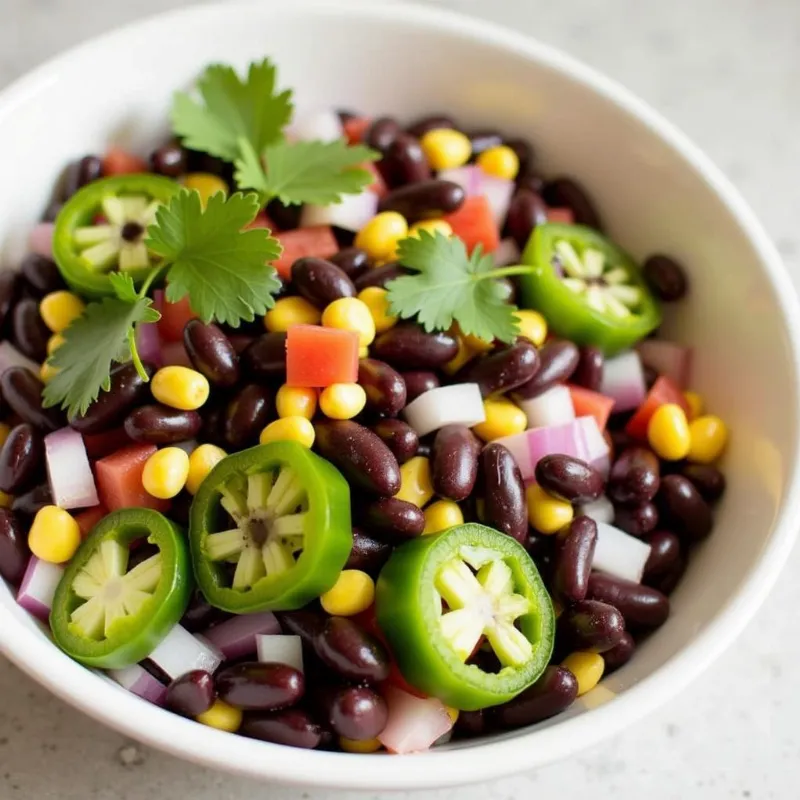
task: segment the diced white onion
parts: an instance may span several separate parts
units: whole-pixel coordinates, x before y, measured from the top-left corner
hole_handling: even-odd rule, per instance
[[[342,195],[340,202],[325,206],[305,205],[301,213],[300,222],[300,227],[308,227],[324,225],[334,226],[348,231],[357,232],[376,214],[379,199],[377,193],[367,189],[358,194]]]
[[[472,165],[442,170],[437,175],[438,179],[445,180],[455,183],[462,187],[468,196],[481,194],[483,190],[483,181],[485,174],[479,167]]]
[[[222,655],[214,646],[197,636],[193,635],[180,625],[175,625],[158,646],[151,652],[149,659],[173,680],[190,671],[199,669],[213,674],[223,659]]]
[[[40,560],[35,556],[31,556],[22,580],[16,599],[18,604],[38,619],[47,622],[52,605],[54,595],[64,571],[63,566]]]
[[[599,389],[600,393],[615,400],[614,412],[623,412],[637,408],[643,401],[647,393],[646,384],[640,356],[636,351],[627,351],[605,361],[603,368],[601,384]]]
[[[83,508],[99,505],[99,500],[93,474],[89,462],[83,439],[79,433],[68,426],[47,435],[44,440],[48,480],[54,503],[59,507],[65,509]]]
[[[287,135],[291,140],[312,140],[326,142],[338,140],[344,136],[344,132],[339,114],[332,110],[326,109],[299,114],[288,128]]]
[[[514,181],[484,174],[482,192],[487,199],[492,212],[495,223],[501,230],[504,225],[512,197],[516,188]]]
[[[52,260],[53,256],[53,239],[55,226],[54,223],[43,222],[37,224],[32,230],[30,234],[28,243],[31,250],[38,255]]]
[[[257,654],[259,662],[285,664],[293,667],[303,673],[302,640],[298,635],[256,635]]]
[[[527,416],[529,429],[567,424],[575,420],[574,407],[569,389],[564,385],[559,384],[532,398],[520,400],[517,403]]]
[[[615,514],[613,503],[604,495],[597,499],[588,503],[582,504],[577,507],[577,515],[583,515],[591,518],[597,523],[611,524],[614,520]]]
[[[453,727],[452,719],[441,701],[433,697],[419,698],[393,686],[387,686],[384,692],[389,714],[387,723],[383,731],[377,737],[389,752],[401,754],[427,750]]]
[[[137,663],[121,669],[113,669],[108,671],[108,675],[117,683],[124,688],[134,694],[157,705],[162,705],[166,692],[166,687]]]
[[[470,427],[486,420],[485,412],[480,389],[477,383],[464,383],[440,387],[424,392],[407,405],[403,412],[407,421],[415,430],[419,436],[423,436],[449,424],[460,424]]]
[[[650,545],[607,523],[597,523],[598,534],[592,568],[609,574],[622,579],[626,579],[637,583],[641,581],[645,565],[649,557],[651,549]]]

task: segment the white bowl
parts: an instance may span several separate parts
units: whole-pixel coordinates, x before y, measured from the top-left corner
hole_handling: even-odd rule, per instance
[[[730,485],[711,538],[696,551],[685,579],[674,594],[671,619],[639,649],[635,658],[564,714],[534,728],[405,757],[367,757],[280,747],[213,730],[152,706],[90,672],[60,653],[0,583],[0,650],[30,675],[84,712],[141,741],[199,763],[280,782],[340,788],[401,790],[485,780],[562,758],[621,729],[677,692],[732,641],[767,593],[793,542],[798,511],[798,305],[777,253],[737,192],[684,136],[625,90],[553,49],[482,21],[417,6],[294,1],[290,4],[261,3],[196,7],[132,25],[82,46],[36,70],[0,95],[0,151],[4,157],[0,199],[0,238],[10,265],[46,202],[55,177],[67,161],[115,142],[144,152],[165,133],[171,92],[186,85],[214,59],[239,65],[268,54],[280,67],[281,85],[294,87],[301,107],[349,107],[369,114],[388,113],[404,118],[444,109],[470,125],[491,126],[532,139],[545,172],[575,174],[595,197],[612,234],[637,257],[663,250],[686,263],[692,282],[691,300],[669,315],[672,335],[697,347],[692,385],[731,426],[732,439],[725,466]]]

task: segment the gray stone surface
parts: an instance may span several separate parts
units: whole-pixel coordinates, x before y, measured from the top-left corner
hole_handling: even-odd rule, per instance
[[[737,184],[776,240],[796,281],[800,275],[800,239],[797,222],[800,194],[800,3],[790,0],[566,0],[441,0],[437,3],[498,21],[559,46],[622,82],[668,116],[698,142]],[[800,590],[794,572],[800,567],[800,555],[796,550],[776,589],[736,645],[678,699],[622,735],[569,761],[483,787],[424,793],[429,800],[459,800],[602,797],[629,800],[647,795],[655,800],[797,798],[796,777],[800,768],[800,739],[796,732],[800,703],[794,669],[800,658],[796,624]],[[146,800],[190,797],[194,800],[283,800],[360,797],[275,788],[205,770],[132,744],[61,703],[4,661],[0,671],[0,797],[45,800]],[[49,56],[95,34],[144,14],[186,4],[180,0],[0,0],[0,87]],[[52,131],[42,131],[42,146],[58,131],[55,119]]]

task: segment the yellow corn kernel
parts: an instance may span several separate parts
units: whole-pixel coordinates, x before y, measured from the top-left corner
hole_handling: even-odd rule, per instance
[[[464,337],[458,334],[454,334],[458,345],[458,350],[455,356],[449,361],[444,364],[442,368],[445,373],[452,376],[467,363],[477,355],[477,352],[470,347]]]
[[[375,597],[375,584],[372,578],[366,573],[360,570],[352,569],[345,569],[340,574],[334,586],[320,596],[320,602],[324,610],[329,614],[337,616],[351,616],[361,613],[371,606]]]
[[[193,495],[199,490],[200,486],[210,472],[227,454],[221,447],[207,443],[198,446],[189,457],[189,468],[185,487],[188,492]]]
[[[210,389],[208,381],[201,373],[186,367],[173,365],[161,368],[155,374],[151,382],[151,392],[154,398],[165,405],[181,410],[195,410],[201,407],[207,401]]]
[[[56,333],[51,336],[48,341],[46,347],[46,351],[48,356],[52,355],[65,341],[65,337],[61,333]]]
[[[59,290],[48,294],[40,301],[39,310],[41,316],[46,325],[52,332],[57,334],[63,331],[78,317],[82,314],[86,305],[80,297],[66,290]]]
[[[483,152],[477,157],[476,162],[484,173],[503,179],[514,180],[519,172],[519,159],[514,150],[507,146],[501,145],[489,148]]]
[[[372,317],[376,333],[381,333],[390,329],[397,324],[399,317],[390,313],[388,301],[388,294],[387,290],[381,287],[371,286],[362,290],[357,296],[368,308]]]
[[[224,195],[228,194],[229,188],[227,184],[221,177],[209,173],[198,172],[194,173],[189,173],[184,180],[184,186],[188,189],[193,189],[199,191],[201,204],[204,208],[212,196],[220,192]]]
[[[556,600],[552,600],[553,610],[555,618],[558,619],[564,611],[564,607]]]
[[[425,526],[423,532],[424,535],[436,533],[464,523],[464,519],[460,506],[456,502],[449,500],[438,500],[427,507],[424,512]]]
[[[426,505],[433,496],[434,492],[432,485],[429,459],[422,456],[416,456],[405,462],[400,468],[401,478],[401,487],[395,496],[396,498],[413,504],[421,508]]]
[[[4,444],[10,433],[11,428],[8,424],[0,422],[0,448]]]
[[[420,232],[425,231],[434,237],[438,233],[446,237],[453,236],[453,230],[450,224],[442,219],[431,219],[417,222],[410,227],[408,235],[409,238],[420,238]]]
[[[14,498],[13,496],[6,493],[7,492],[0,491],[0,507],[5,508],[10,508],[13,502]]]
[[[721,455],[726,445],[728,437],[727,427],[723,420],[714,415],[703,415],[692,421],[689,425],[690,445],[687,457],[689,461],[701,464],[709,464],[717,460]]]
[[[360,359],[369,358],[369,348],[366,346],[360,346],[358,353],[358,358]]]
[[[260,434],[260,445],[278,441],[294,441],[310,449],[314,443],[315,435],[314,427],[307,417],[299,416],[290,416],[276,420],[266,426]]]
[[[232,733],[237,731],[241,725],[243,716],[242,710],[228,704],[221,700],[217,699],[211,707],[206,711],[195,717],[196,721],[213,728]]]
[[[572,505],[549,494],[540,485],[533,483],[526,489],[526,497],[529,523],[540,533],[548,535],[556,532],[572,521],[574,514]]]
[[[28,544],[32,553],[41,560],[56,564],[65,563],[71,559],[81,542],[81,534],[79,525],[71,515],[65,510],[53,505],[48,505],[41,508],[36,514],[28,534]]]
[[[527,418],[525,412],[510,400],[501,396],[486,398],[483,402],[486,419],[472,428],[473,432],[485,442],[490,442],[503,437],[523,432],[527,427]]]
[[[475,335],[469,334],[470,335],[460,334],[466,344],[474,353],[479,354],[488,352],[493,349],[494,344],[493,341],[489,341],[482,339]]]
[[[46,360],[40,365],[39,373],[39,377],[43,384],[47,384],[59,371],[59,369],[53,366]]]
[[[458,709],[449,706],[445,706],[445,709],[453,724],[457,722],[460,713]]]
[[[316,412],[317,402],[317,390],[312,388],[294,387],[284,384],[278,390],[276,397],[276,408],[279,418],[301,416],[311,420]]]
[[[277,300],[272,308],[264,315],[264,324],[266,329],[271,332],[284,332],[294,325],[303,324],[318,325],[321,318],[321,312],[306,299],[299,296],[289,296]]]
[[[705,405],[703,398],[697,392],[690,390],[686,390],[683,394],[689,409],[687,416],[690,422],[691,421],[699,417],[704,413]]]
[[[369,306],[361,299],[350,297],[342,297],[329,304],[322,313],[322,326],[358,332],[360,347],[370,346],[376,335],[376,327]]]
[[[331,419],[344,420],[351,419],[359,414],[363,409],[366,403],[366,393],[363,387],[357,383],[339,383],[330,385],[322,390],[319,397],[319,407],[323,414]]]
[[[385,211],[378,214],[366,223],[357,234],[354,241],[355,246],[364,250],[373,261],[387,260],[392,258],[400,240],[408,236],[408,225],[404,217],[395,211]]]
[[[601,680],[605,665],[602,656],[596,653],[584,651],[576,651],[568,655],[560,664],[574,674],[578,684],[578,696],[582,696],[593,689]]]
[[[189,472],[189,457],[183,449],[176,447],[166,447],[152,454],[145,463],[142,475],[142,485],[147,492],[154,497],[161,499],[169,499],[175,497],[185,486]]]
[[[377,738],[364,740],[354,740],[340,736],[338,741],[342,750],[349,753],[364,754],[368,754],[377,752],[382,748],[382,744]]]
[[[513,314],[517,317],[519,324],[519,335],[527,338],[534,343],[537,347],[541,347],[544,343],[546,339],[548,331],[546,320],[538,311],[524,309],[522,310],[516,310]]]
[[[420,140],[421,147],[430,166],[435,170],[441,170],[455,168],[462,166],[468,162],[472,152],[471,142],[467,136],[456,130],[445,128],[440,128],[427,131]]]
[[[659,457],[665,460],[676,461],[685,458],[690,451],[691,439],[688,421],[682,407],[676,404],[667,403],[660,406],[652,416],[648,424],[647,435],[650,446]]]

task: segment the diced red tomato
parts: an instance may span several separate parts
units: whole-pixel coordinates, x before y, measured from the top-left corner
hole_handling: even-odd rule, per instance
[[[360,144],[363,140],[364,135],[373,121],[367,117],[352,117],[343,123],[344,132],[349,144],[353,145]]]
[[[118,147],[110,147],[103,158],[103,176],[108,176],[147,172],[149,167],[145,160]]]
[[[574,224],[574,214],[571,209],[558,207],[556,208],[547,208],[547,222],[551,223],[568,224]]]
[[[147,444],[136,444],[124,448],[96,462],[95,469],[98,488],[102,502],[111,512],[121,508],[140,507],[151,508],[164,513],[170,506],[170,501],[155,498],[146,491],[141,483],[145,462],[157,449],[155,445]]]
[[[313,325],[293,325],[287,332],[287,385],[295,387],[321,388],[337,383],[357,383],[359,339],[357,332]]]
[[[626,425],[625,430],[630,436],[643,440],[647,438],[647,430],[650,419],[658,408],[662,405],[672,403],[680,405],[688,415],[689,408],[683,393],[673,381],[662,375],[654,383],[645,399]]]
[[[388,194],[388,188],[384,179],[374,162],[367,162],[360,166],[364,169],[373,173],[374,178],[372,183],[368,186],[369,190],[376,194],[381,198]]]
[[[604,430],[606,426],[613,407],[615,403],[614,399],[579,386],[568,385],[576,417],[589,416],[594,417],[600,430]]]
[[[86,537],[93,527],[108,514],[108,510],[101,504],[85,510],[79,513],[74,515],[74,520],[78,523],[82,536]]]
[[[93,460],[102,458],[122,448],[132,444],[132,440],[128,436],[123,427],[116,428],[96,434],[83,434],[83,440],[89,458]]]
[[[474,195],[466,198],[460,209],[442,218],[451,225],[454,234],[462,239],[470,253],[480,243],[483,247],[484,252],[492,252],[497,249],[500,240],[499,231],[487,198],[483,195]]]
[[[280,276],[286,280],[290,278],[292,263],[302,257],[309,257],[328,258],[338,252],[339,248],[330,226],[312,226],[275,234],[284,249],[280,257],[274,264]]]
[[[262,209],[252,221],[245,228],[245,230],[266,228],[272,231],[277,231],[277,226],[271,218],[267,215],[266,211]]]
[[[183,340],[183,330],[187,322],[197,317],[190,305],[188,295],[176,303],[171,303],[164,298],[161,310],[162,318],[157,322],[159,334],[163,342],[179,342]]]

